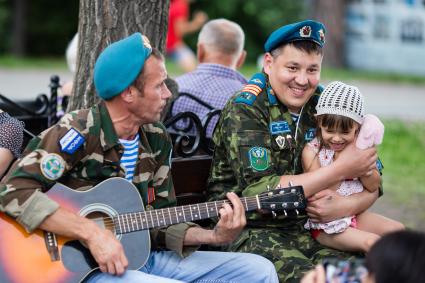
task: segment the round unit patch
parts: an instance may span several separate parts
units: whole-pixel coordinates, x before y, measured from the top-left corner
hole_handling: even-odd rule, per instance
[[[50,153],[43,157],[40,164],[40,168],[43,175],[48,179],[53,181],[59,179],[62,175],[64,171],[65,167],[65,162],[63,158],[59,155],[54,153]]]

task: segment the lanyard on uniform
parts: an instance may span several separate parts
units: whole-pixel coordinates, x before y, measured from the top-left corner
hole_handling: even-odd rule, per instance
[[[297,139],[299,127],[299,124],[302,117],[303,110],[305,105],[303,105],[301,109],[296,123],[294,139],[294,147],[292,148],[293,160],[293,174],[295,174],[295,169],[297,164],[297,160],[302,158],[297,158],[296,153],[297,143]]]

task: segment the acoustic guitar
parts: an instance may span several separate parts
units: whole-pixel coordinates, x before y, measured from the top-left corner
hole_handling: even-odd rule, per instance
[[[129,262],[129,269],[136,270],[142,267],[147,261],[150,250],[150,242],[149,229],[190,221],[194,221],[218,216],[218,211],[227,200],[210,202],[174,207],[144,211],[143,201],[137,189],[133,184],[122,178],[109,178],[86,192],[73,190],[61,184],[56,184],[47,192],[48,196],[56,201],[63,207],[78,214],[91,219],[101,226],[112,231],[122,244]],[[30,234],[12,219],[0,213],[0,283],[64,283],[79,282],[83,280],[92,272],[99,267],[87,249],[78,241],[59,236],[49,232],[38,230]],[[301,186],[284,188],[277,188],[256,196],[240,198],[246,211],[259,209],[268,210],[273,212],[303,210],[306,205],[303,190]]]

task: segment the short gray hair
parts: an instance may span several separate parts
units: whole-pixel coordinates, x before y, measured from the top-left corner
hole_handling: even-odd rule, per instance
[[[220,19],[215,19],[208,22],[204,25],[199,34],[198,40],[198,44],[200,43],[204,44],[207,49],[214,51],[223,53],[229,55],[239,55],[242,51],[244,47],[245,35],[241,27],[236,23],[222,18]]]

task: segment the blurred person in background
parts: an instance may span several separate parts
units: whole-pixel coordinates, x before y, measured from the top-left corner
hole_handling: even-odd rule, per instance
[[[228,100],[233,94],[242,89],[247,82],[246,78],[236,70],[243,65],[246,55],[244,48],[244,42],[245,36],[243,30],[237,23],[224,19],[216,19],[208,22],[204,25],[199,34],[197,46],[197,56],[200,63],[194,71],[181,75],[175,79],[178,85],[179,93],[188,93],[205,102],[215,109],[222,109]],[[181,112],[189,111],[195,113],[202,121],[210,110],[198,102],[185,95],[176,99],[173,105],[172,114],[176,115]],[[209,124],[207,130],[207,137],[210,138],[218,118],[216,116]]]
[[[194,70],[196,66],[196,58],[194,52],[184,43],[183,38],[186,34],[198,31],[208,19],[206,13],[199,11],[194,13],[192,20],[189,20],[189,16],[190,12],[189,7],[189,0],[171,0],[170,2],[168,26],[168,30],[166,42],[166,53],[184,72],[188,72]]]

